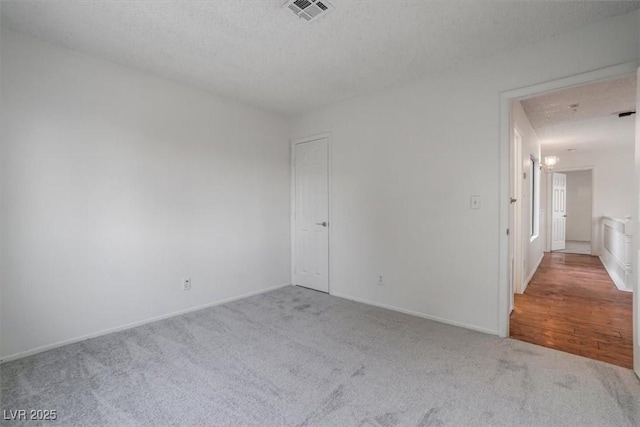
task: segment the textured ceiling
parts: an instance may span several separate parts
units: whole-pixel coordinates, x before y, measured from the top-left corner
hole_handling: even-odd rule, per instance
[[[336,9],[324,17],[310,23],[295,17],[290,10],[281,8],[285,0],[155,1],[4,1],[0,3],[3,26],[139,69],[144,70],[271,110],[290,115],[421,77],[462,63],[470,59],[490,56],[504,50],[535,42],[603,19],[639,8],[639,1],[423,1],[409,0],[365,1],[331,0]]]
[[[617,113],[636,109],[636,75],[632,74],[625,77],[591,83],[557,91],[521,101],[523,107],[539,138],[545,152],[552,150],[556,152],[572,148],[582,151],[594,151],[625,146],[632,147],[635,141],[635,116],[619,118]],[[574,104],[580,104],[575,108],[570,108]]]
[[[636,76],[633,74],[622,78],[602,81],[570,88],[549,93],[522,101],[522,105],[528,117],[533,128],[537,131],[539,136],[543,136],[544,128],[557,125],[607,116],[616,113],[635,109]],[[580,104],[575,108],[569,108],[575,104]]]
[[[628,147],[632,153],[635,142],[635,116],[620,118],[611,115],[577,122],[569,122],[564,124],[546,128],[540,140],[544,154],[556,154],[561,155],[569,149],[574,149],[580,152],[589,152]]]

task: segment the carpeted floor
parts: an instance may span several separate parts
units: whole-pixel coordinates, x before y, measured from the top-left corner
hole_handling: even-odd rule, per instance
[[[640,382],[631,370],[512,340],[499,338],[329,296],[302,288],[288,287],[273,292],[78,343],[1,365],[2,409],[56,409],[58,420],[42,424],[125,425],[413,426],[470,425],[532,425],[611,426],[640,425]],[[22,423],[3,421],[11,426]]]

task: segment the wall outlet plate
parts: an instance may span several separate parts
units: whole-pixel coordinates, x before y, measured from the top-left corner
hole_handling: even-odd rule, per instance
[[[479,209],[480,207],[480,196],[478,195],[474,195],[472,196],[471,197],[471,209]]]
[[[191,290],[191,278],[186,278],[182,280],[182,290],[184,291]]]

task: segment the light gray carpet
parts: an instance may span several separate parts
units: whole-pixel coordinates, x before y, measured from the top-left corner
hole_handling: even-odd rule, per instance
[[[1,366],[2,409],[56,409],[60,424],[145,425],[412,426],[468,425],[577,425],[610,426],[640,425],[640,382],[630,370],[516,341],[499,338],[337,298],[301,288],[291,287],[56,349]]]

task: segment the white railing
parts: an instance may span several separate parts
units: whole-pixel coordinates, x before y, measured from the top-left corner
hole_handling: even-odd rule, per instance
[[[631,228],[631,217],[620,219],[608,217],[602,217],[602,247],[600,259],[608,272],[617,288],[624,291],[631,291],[632,287],[631,280],[632,233]]]

